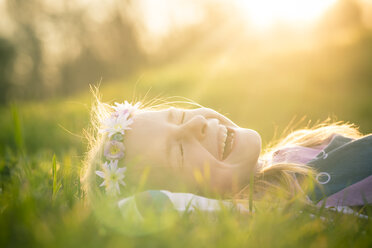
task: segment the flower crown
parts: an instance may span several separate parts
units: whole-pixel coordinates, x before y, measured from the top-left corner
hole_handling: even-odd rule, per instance
[[[124,186],[126,185],[124,181],[126,168],[125,166],[121,168],[118,165],[119,160],[123,159],[125,150],[123,142],[124,135],[126,130],[130,129],[129,125],[133,124],[133,116],[140,106],[139,102],[133,105],[126,101],[123,103],[117,103],[109,106],[113,111],[110,116],[102,121],[99,132],[108,136],[103,146],[104,154],[104,162],[102,165],[102,171],[96,171],[96,174],[105,180],[100,185],[101,187],[105,186],[106,192],[115,195],[120,193],[120,185]]]

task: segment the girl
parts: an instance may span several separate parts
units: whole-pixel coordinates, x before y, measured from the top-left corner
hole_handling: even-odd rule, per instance
[[[355,125],[325,122],[314,127],[297,130],[262,152],[260,135],[256,131],[238,126],[226,117],[211,109],[202,107],[194,109],[144,107],[139,104],[117,103],[111,106],[97,101],[93,114],[93,123],[97,131],[91,138],[92,142],[86,163],[86,169],[84,180],[86,190],[91,199],[103,194],[103,190],[112,199],[117,199],[120,208],[126,211],[131,206],[138,218],[142,219],[141,206],[152,206],[156,209],[167,207],[183,212],[197,208],[206,211],[215,211],[224,206],[234,206],[240,211],[247,211],[245,205],[211,199],[218,196],[227,199],[252,200],[278,189],[288,197],[301,195],[308,203],[329,206],[360,206],[372,203],[372,135],[361,135]]]

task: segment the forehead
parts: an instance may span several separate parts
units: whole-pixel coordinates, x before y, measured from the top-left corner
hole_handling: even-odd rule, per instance
[[[171,131],[171,127],[169,124],[169,109],[164,110],[154,111],[142,111],[138,113],[133,117],[133,122],[130,127],[132,129],[126,130],[124,138],[125,150],[125,158],[127,161],[138,160],[148,163],[159,165],[159,166],[168,164],[167,151],[168,138]]]

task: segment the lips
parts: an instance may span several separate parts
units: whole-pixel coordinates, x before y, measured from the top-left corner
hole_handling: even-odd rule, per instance
[[[218,152],[219,158],[220,160],[224,160],[228,157],[232,150],[234,142],[235,134],[234,130],[223,125],[221,125],[221,130],[218,141]]]

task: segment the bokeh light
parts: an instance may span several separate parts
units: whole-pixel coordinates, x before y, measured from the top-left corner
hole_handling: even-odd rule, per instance
[[[315,21],[325,13],[337,0],[314,0],[310,1],[304,0],[281,0],[283,1],[267,0],[258,1],[250,0],[236,0],[237,4],[243,15],[258,28],[267,28],[278,23],[283,23],[296,26],[303,26],[306,24],[310,24]]]

